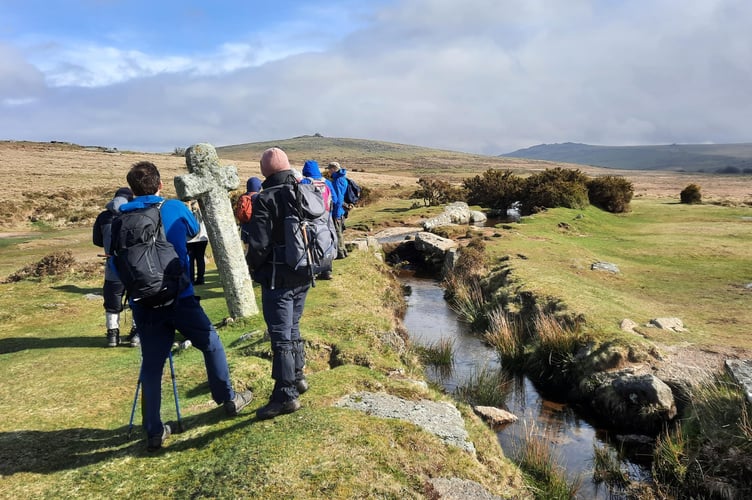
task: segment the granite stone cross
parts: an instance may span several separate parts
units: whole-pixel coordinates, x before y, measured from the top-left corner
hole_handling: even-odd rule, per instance
[[[186,165],[190,173],[175,177],[174,182],[178,197],[185,202],[197,198],[206,227],[230,315],[235,318],[258,314],[258,310],[251,281],[228,192],[237,188],[239,181],[236,166],[221,166],[215,149],[211,144],[199,143],[188,148],[185,153]]]

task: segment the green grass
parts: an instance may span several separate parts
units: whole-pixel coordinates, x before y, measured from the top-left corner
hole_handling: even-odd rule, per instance
[[[398,284],[368,252],[352,252],[349,258],[335,263],[334,280],[319,282],[310,293],[302,324],[308,360],[306,369],[311,388],[302,398],[303,410],[268,421],[256,421],[253,411],[265,403],[271,391],[269,344],[261,315],[243,319],[218,329],[227,350],[234,386],[253,388],[255,399],[238,418],[228,419],[210,398],[201,354],[193,348],[175,355],[175,367],[185,431],[170,438],[161,453],[146,453],[137,410],[135,433],[128,437],[128,424],[140,363],[139,350],[127,348],[106,349],[101,299],[87,300],[87,294],[99,292],[102,277],[73,274],[0,284],[0,375],[4,381],[0,388],[0,473],[4,478],[0,498],[189,498],[350,498],[355,497],[422,498],[425,479],[436,476],[473,479],[498,495],[524,491],[512,464],[504,458],[492,431],[479,423],[469,410],[463,409],[479,458],[444,445],[440,439],[400,420],[381,419],[333,406],[343,395],[362,390],[379,390],[410,398],[442,399],[440,393],[409,382],[422,377],[422,369],[406,350],[396,349],[394,310],[402,296]],[[199,289],[205,309],[214,323],[220,325],[228,314],[214,267],[209,265],[207,285]],[[174,423],[175,411],[168,368],[164,369],[162,418]]]
[[[749,245],[752,240],[752,225],[746,218],[752,216],[752,209],[701,205],[684,205],[657,200],[640,199],[632,202],[633,212],[623,215],[610,214],[592,207],[582,210],[556,209],[535,215],[503,232],[503,236],[487,244],[487,253],[493,263],[507,256],[513,270],[512,277],[520,286],[541,296],[561,298],[571,311],[584,315],[588,328],[606,336],[618,334],[618,326],[622,319],[629,318],[644,326],[652,317],[680,317],[689,331],[681,336],[644,331],[662,341],[752,347],[746,328],[752,323],[752,308],[748,308],[749,292],[744,286],[752,280],[752,270],[749,266]],[[621,272],[617,274],[590,270],[590,266],[599,260],[616,264]]]

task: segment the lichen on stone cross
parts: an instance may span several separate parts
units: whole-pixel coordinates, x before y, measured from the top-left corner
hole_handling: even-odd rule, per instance
[[[185,155],[186,163],[189,173],[175,177],[174,182],[178,197],[183,201],[198,200],[202,216],[204,220],[230,315],[234,318],[254,315],[258,313],[251,280],[245,259],[228,192],[237,188],[239,181],[237,170],[234,166],[221,166],[215,148],[209,144],[200,143],[187,148]]]

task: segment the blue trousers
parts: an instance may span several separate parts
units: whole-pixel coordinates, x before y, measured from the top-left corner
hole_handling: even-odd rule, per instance
[[[276,381],[271,397],[272,401],[283,402],[295,399],[299,396],[295,382],[303,377],[304,353],[299,324],[304,308],[306,298],[310,285],[306,284],[299,287],[271,289],[262,285],[262,309],[271,341],[273,354],[272,365],[272,378]]]
[[[133,305],[132,313],[139,329],[141,341],[142,361],[140,377],[144,402],[144,426],[148,437],[162,436],[162,423],[160,414],[162,377],[164,366],[174,341],[176,330],[191,341],[192,345],[202,351],[211,394],[214,401],[219,404],[234,398],[225,351],[222,343],[215,329],[195,296],[178,299],[173,305],[154,309]]]

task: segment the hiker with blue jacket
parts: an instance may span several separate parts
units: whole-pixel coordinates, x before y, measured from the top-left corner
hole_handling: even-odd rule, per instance
[[[254,281],[261,286],[262,309],[273,351],[271,375],[275,383],[268,404],[258,409],[256,414],[259,419],[270,419],[282,414],[292,413],[300,409],[299,395],[309,389],[303,370],[305,363],[304,342],[301,338],[299,324],[311,282],[309,275],[297,272],[285,263],[285,216],[294,209],[295,197],[294,190],[286,187],[298,183],[285,152],[277,147],[265,150],[261,157],[260,166],[264,179],[263,188],[254,201],[250,225],[250,242],[246,257]]]
[[[346,177],[346,169],[340,167],[339,162],[330,162],[327,167],[331,182],[334,188],[333,193],[334,207],[332,211],[338,240],[338,246],[337,259],[342,259],[348,256],[343,236],[344,228],[344,220],[346,216],[345,197],[348,181]]]
[[[140,379],[143,389],[143,421],[147,436],[147,450],[152,451],[159,450],[171,433],[169,425],[163,424],[160,416],[162,376],[165,364],[178,331],[203,353],[207,376],[212,399],[223,406],[226,413],[232,417],[251,402],[253,396],[250,390],[235,392],[232,386],[224,347],[214,327],[201,306],[188,276],[189,260],[186,241],[199,233],[199,224],[189,208],[182,202],[176,199],[165,200],[160,194],[163,186],[158,169],[152,162],[142,161],[133,165],[127,175],[127,181],[136,197],[119,208],[123,214],[158,204],[162,227],[167,240],[175,249],[185,275],[184,288],[175,299],[163,305],[152,307],[132,301],[131,306],[141,337],[142,361]]]

